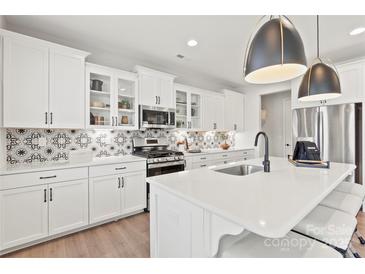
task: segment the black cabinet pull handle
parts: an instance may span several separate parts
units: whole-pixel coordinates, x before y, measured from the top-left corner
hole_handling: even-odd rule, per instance
[[[49,113],[45,112],[45,124],[48,124],[48,114]]]
[[[52,126],[53,122],[53,112],[51,112],[50,115],[50,123]]]
[[[48,190],[44,189],[44,203],[48,202],[47,201],[47,191]]]
[[[127,168],[125,167],[117,167],[119,168],[115,168],[115,170],[123,170]]]
[[[44,176],[46,177],[42,176],[38,178],[40,179],[48,179],[55,178],[58,176],[54,175],[52,176]]]
[[[125,184],[124,177],[122,177],[122,178],[122,187],[123,189]]]
[[[50,200],[52,203],[53,199],[53,192],[51,187],[50,189]]]
[[[206,157],[202,157],[199,159],[203,160],[206,160]]]
[[[118,178],[118,189],[122,188],[121,187],[121,180],[119,176]]]

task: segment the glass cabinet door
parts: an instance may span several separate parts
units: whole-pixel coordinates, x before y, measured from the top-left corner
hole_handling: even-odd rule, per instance
[[[187,92],[176,90],[176,128],[188,128],[188,103],[187,98],[188,100]]]
[[[89,125],[97,127],[111,126],[112,122],[112,109],[111,111],[112,100],[111,89],[112,91],[111,82],[111,77],[112,76],[98,72],[90,71],[88,73],[90,78],[89,89]]]
[[[198,94],[191,93],[190,108],[190,115],[191,119],[190,128],[195,129],[200,129],[201,127],[201,96]]]
[[[136,81],[117,78],[117,127],[136,127],[138,122],[136,118],[136,114],[138,114],[138,104],[136,101]]]

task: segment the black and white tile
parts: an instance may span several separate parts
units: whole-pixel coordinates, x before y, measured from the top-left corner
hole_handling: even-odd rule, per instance
[[[54,129],[7,129],[6,136],[7,161],[8,165],[24,164],[26,163],[68,160],[69,150],[88,150],[92,151],[94,157],[99,157],[120,156],[132,153],[132,139],[135,137],[166,137],[169,143],[170,149],[177,149],[176,141],[182,140],[186,137],[196,146],[202,149],[210,149],[219,148],[220,144],[226,142],[234,147],[234,132],[189,132],[174,130],[165,130],[155,129],[139,131],[105,130],[76,130]],[[45,146],[41,146],[39,141],[41,137],[46,139]]]

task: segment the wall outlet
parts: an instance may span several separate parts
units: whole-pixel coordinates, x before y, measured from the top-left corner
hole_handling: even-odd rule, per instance
[[[44,137],[40,137],[38,140],[38,145],[41,147],[45,147],[47,144],[47,139]]]

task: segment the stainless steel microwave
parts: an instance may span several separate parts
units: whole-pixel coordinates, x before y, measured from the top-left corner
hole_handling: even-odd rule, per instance
[[[148,128],[175,128],[175,109],[171,109],[158,107],[153,107],[144,105],[140,105],[139,108],[140,113],[139,117],[140,123],[140,127],[141,129]]]

